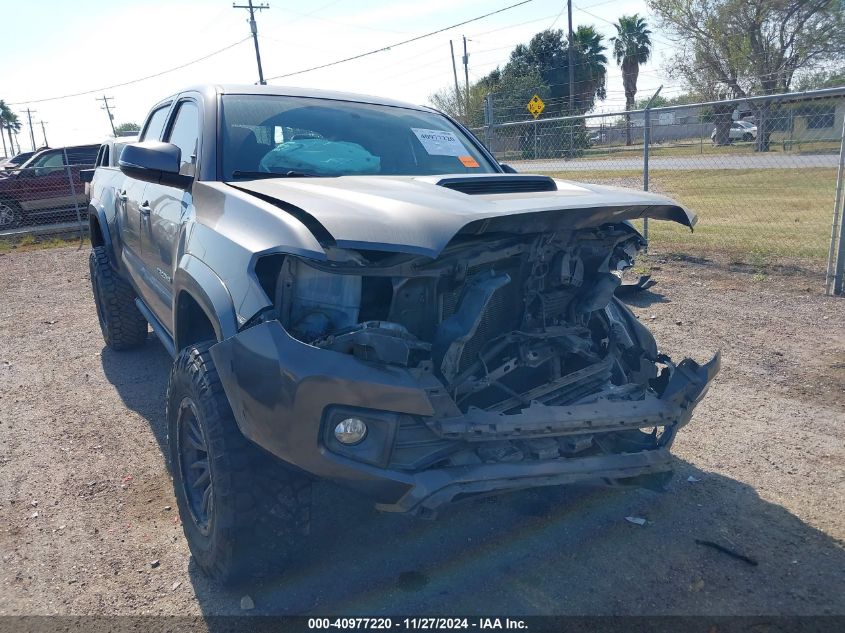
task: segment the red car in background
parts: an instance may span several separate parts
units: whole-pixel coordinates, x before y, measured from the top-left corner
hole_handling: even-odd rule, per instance
[[[94,144],[41,150],[19,167],[9,171],[7,176],[0,179],[0,231],[43,222],[47,220],[67,220],[76,219],[76,206],[79,205],[80,213],[85,216],[87,205],[84,182],[80,178],[80,169],[89,168],[94,165],[100,144]]]

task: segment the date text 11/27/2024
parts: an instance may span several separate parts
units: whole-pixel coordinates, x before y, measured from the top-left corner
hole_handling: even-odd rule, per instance
[[[524,620],[508,618],[471,618],[421,617],[397,619],[387,618],[373,618],[354,617],[350,618],[308,618],[308,630],[335,629],[358,630],[386,630],[395,629],[418,630],[443,630],[447,629],[464,630],[524,630],[528,628],[527,624]]]

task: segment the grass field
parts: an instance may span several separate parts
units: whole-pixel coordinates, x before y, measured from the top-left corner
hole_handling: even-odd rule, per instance
[[[668,194],[698,215],[698,222],[692,235],[681,226],[666,222],[651,222],[649,227],[652,246],[690,253],[719,251],[743,261],[754,263],[778,259],[805,260],[814,268],[826,258],[829,246],[836,177],[836,168],[807,168],[801,169],[695,170],[650,170],[650,191]],[[592,171],[561,171],[550,174],[565,179],[638,188],[642,188],[642,174],[639,170],[625,171],[596,170]]]
[[[725,156],[744,155],[757,155],[755,142],[735,142],[729,145],[717,146],[712,144],[710,139],[691,138],[661,143],[657,142],[650,145],[650,157],[695,157],[703,155],[721,155]],[[785,146],[782,139],[771,138],[770,153],[794,155],[823,154],[838,153],[840,145],[839,140],[809,140],[802,142],[791,142]],[[643,148],[641,143],[630,146],[615,146],[605,147],[598,145],[586,150],[583,159],[596,160],[625,157],[638,158],[642,156]]]

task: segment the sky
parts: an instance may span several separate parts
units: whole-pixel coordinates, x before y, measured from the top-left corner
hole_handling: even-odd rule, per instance
[[[101,142],[111,131],[100,97],[110,96],[116,123],[142,122],[154,102],[196,83],[256,83],[258,76],[246,10],[233,8],[231,0],[40,0],[36,2],[0,0],[0,14],[11,18],[4,29],[0,75],[0,98],[13,105],[25,127],[18,139],[25,150],[31,146],[25,109],[32,109],[36,144],[43,144],[40,122],[44,121],[50,146]],[[515,4],[519,0],[316,0],[306,3],[283,0],[268,0],[271,8],[257,14],[260,48],[266,79],[381,48]],[[448,42],[453,39],[461,78],[462,35],[468,38],[470,82],[505,64],[513,47],[546,28],[566,28],[566,2],[559,0],[534,0],[508,11],[354,61],[269,82],[273,84],[330,89],[382,96],[427,105],[432,92],[454,84]],[[637,97],[646,97],[664,83],[663,95],[672,96],[683,90],[662,69],[674,46],[658,30],[643,0],[574,0],[572,25],[592,24],[607,38],[616,33],[611,23],[623,14],[644,14],[655,32],[653,60],[641,68]],[[612,111],[624,108],[621,71],[611,62],[608,75],[607,100],[598,104],[597,110]],[[123,83],[177,67],[229,46],[226,50],[197,63],[139,82],[64,99],[41,100]]]

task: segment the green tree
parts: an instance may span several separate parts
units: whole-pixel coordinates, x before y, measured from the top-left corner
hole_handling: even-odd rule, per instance
[[[610,39],[613,44],[613,55],[622,72],[627,111],[634,109],[638,78],[640,65],[646,63],[651,57],[652,42],[650,38],[651,32],[647,27],[647,22],[637,14],[630,16],[622,15],[614,25],[618,34]],[[626,113],[626,145],[631,145],[631,134],[630,115]]]
[[[815,90],[834,87],[845,86],[845,71],[841,70],[819,70],[821,71],[809,72],[804,74],[795,81],[795,90],[802,91]]]
[[[672,73],[682,76],[693,89],[714,98],[728,97],[743,98],[789,91],[795,78],[827,63],[841,64],[845,56],[845,14],[841,0],[648,0],[648,4],[671,36],[685,45],[671,62]],[[758,119],[757,150],[767,152],[775,107],[763,103],[755,106]],[[717,138],[726,137],[730,122],[729,114],[717,122]]]
[[[124,132],[140,132],[140,127],[137,123],[131,122],[126,122],[116,126],[115,131],[118,135]]]

